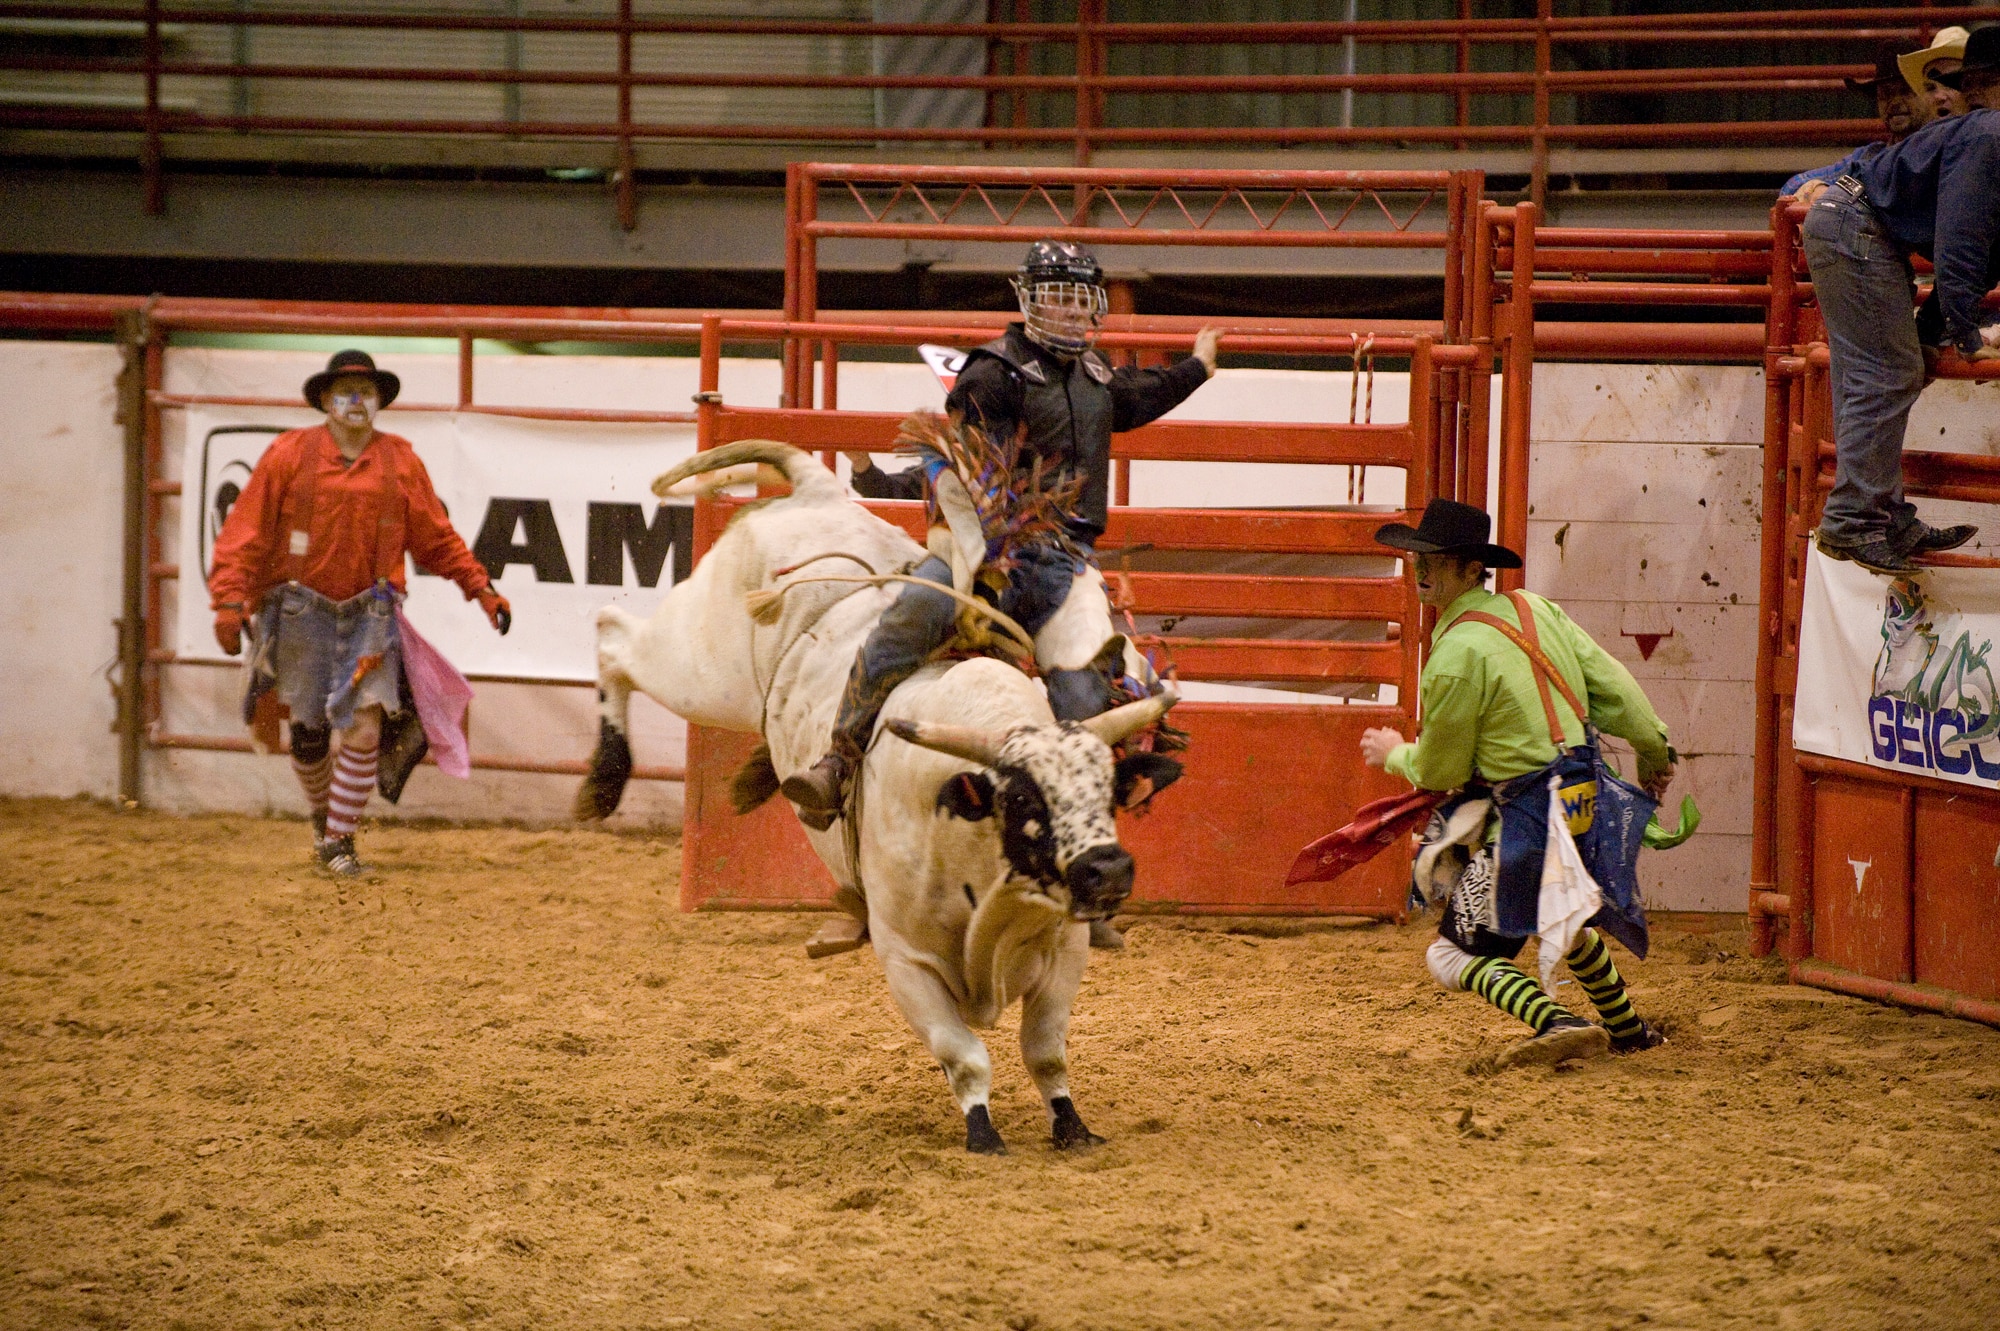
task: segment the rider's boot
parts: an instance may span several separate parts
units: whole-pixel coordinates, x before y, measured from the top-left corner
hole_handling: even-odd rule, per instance
[[[844,806],[847,783],[859,765],[862,749],[845,727],[835,731],[831,750],[810,768],[783,781],[780,793],[797,807],[800,820],[814,830],[825,831],[839,816]],[[873,715],[867,719],[872,729]]]
[[[883,705],[893,690],[910,677],[950,634],[957,605],[946,592],[910,585],[884,613],[858,655],[844,690],[828,753],[807,770],[783,781],[780,792],[797,807],[801,821],[814,830],[826,830],[843,812],[847,784],[858,769]],[[916,576],[949,586],[950,571],[943,561],[933,557],[916,566]]]

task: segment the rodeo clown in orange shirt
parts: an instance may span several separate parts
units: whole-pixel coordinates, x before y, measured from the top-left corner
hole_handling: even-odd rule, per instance
[[[349,878],[365,871],[353,848],[355,828],[377,778],[384,718],[403,712],[402,654],[395,610],[405,593],[405,553],[424,570],[452,579],[504,635],[511,624],[511,607],[451,525],[421,461],[407,440],[375,430],[373,418],[399,394],[400,381],[359,350],[337,352],[302,388],[307,403],[326,413],[325,424],[282,433],[269,445],[223,525],[214,549],[210,589],[217,641],[230,656],[239,653],[246,630],[251,640],[251,680],[243,706],[247,724],[263,694],[273,691],[289,711],[292,766],[311,806],[317,861],[332,875]]]

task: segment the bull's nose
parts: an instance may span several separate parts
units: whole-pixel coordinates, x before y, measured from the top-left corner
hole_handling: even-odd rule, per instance
[[[1132,888],[1134,872],[1133,858],[1121,847],[1114,844],[1094,847],[1075,858],[1064,875],[1078,913],[1087,916],[1106,916],[1125,900]]]

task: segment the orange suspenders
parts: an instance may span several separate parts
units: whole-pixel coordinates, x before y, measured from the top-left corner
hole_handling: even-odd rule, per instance
[[[1551,680],[1580,720],[1588,726],[1589,715],[1567,682],[1542,649],[1531,609],[1523,593],[1517,590],[1509,593],[1521,622],[1519,629],[1492,615],[1477,611],[1468,611],[1460,616],[1460,620],[1477,622],[1496,629],[1522,650],[1529,658],[1551,737],[1559,752],[1565,747],[1563,732],[1554,709],[1550,691]]]

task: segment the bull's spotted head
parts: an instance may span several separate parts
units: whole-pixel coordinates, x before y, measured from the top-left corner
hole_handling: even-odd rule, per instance
[[[1179,762],[1153,753],[1136,753],[1114,761],[1111,747],[1155,722],[1176,699],[1166,695],[1126,705],[1083,722],[1022,726],[1000,735],[970,728],[892,721],[888,728],[905,740],[979,764],[984,770],[948,778],[937,795],[937,808],[967,820],[998,819],[1003,854],[1015,876],[1067,894],[1071,916],[1083,920],[1109,918],[1129,895],[1133,880],[1133,859],[1119,844],[1113,816],[1117,808],[1138,806],[1181,775]]]

